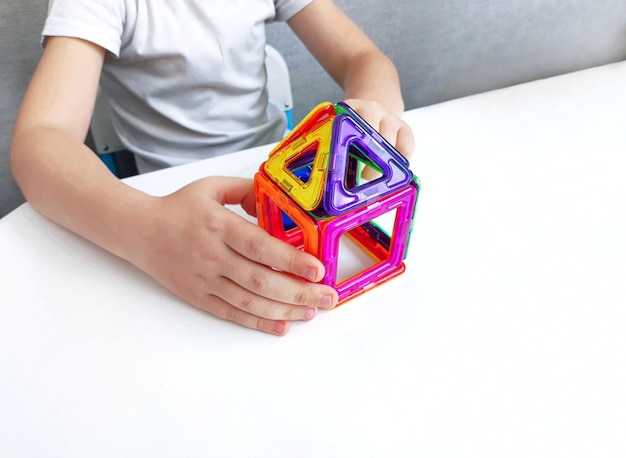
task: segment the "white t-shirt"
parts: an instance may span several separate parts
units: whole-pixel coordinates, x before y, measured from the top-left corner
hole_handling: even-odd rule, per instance
[[[100,84],[109,98],[113,113],[113,124],[126,147],[149,161],[162,165],[176,165],[281,140],[285,130],[284,116],[280,109],[269,104],[267,100],[264,47],[266,43],[265,26],[267,22],[288,20],[313,0],[50,0],[48,16],[43,31],[44,41],[47,36],[70,36],[90,41],[108,50]]]

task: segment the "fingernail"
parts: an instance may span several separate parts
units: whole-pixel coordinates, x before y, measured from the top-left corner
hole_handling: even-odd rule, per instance
[[[315,281],[317,277],[317,269],[314,267],[308,266],[306,272],[306,278],[310,280],[311,281]]]
[[[309,308],[305,310],[304,320],[310,320],[315,317],[316,313],[316,309],[314,308]]]
[[[332,300],[332,296],[327,294],[326,294],[322,296],[320,304],[320,307],[326,309],[331,308]]]
[[[285,324],[282,322],[275,322],[273,328],[273,332],[278,335],[282,335],[284,332],[285,328]]]

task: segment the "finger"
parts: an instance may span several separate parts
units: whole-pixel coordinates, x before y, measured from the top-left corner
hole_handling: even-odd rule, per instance
[[[241,205],[248,214],[255,215],[256,211],[256,200],[254,190],[254,184],[252,179],[235,177],[211,177],[210,196],[222,205]]]
[[[354,99],[348,99],[343,101],[349,106],[364,120],[373,128],[377,130],[382,116],[383,110],[382,106],[376,102]]]
[[[361,176],[364,180],[368,181],[372,181],[382,176],[381,172],[378,171],[371,167],[367,166],[366,165],[361,172]]]
[[[398,118],[386,118],[381,123],[379,133],[405,157],[408,159],[412,156],[414,148],[414,137],[411,128],[404,122]]]
[[[224,267],[223,274],[244,289],[269,300],[289,304],[328,309],[334,307],[338,302],[337,292],[329,286],[321,284],[308,282],[258,263],[253,262],[240,256],[238,261]],[[237,259],[233,255],[230,259]]]
[[[236,323],[245,327],[258,330],[266,333],[281,336],[286,335],[290,328],[290,325],[288,321],[273,320],[253,315],[230,304],[218,297],[213,295],[207,295],[205,298],[194,305],[201,309],[210,313],[219,318]]]
[[[287,304],[270,300],[262,296],[257,295],[243,288],[239,285],[229,279],[225,278],[220,283],[219,289],[213,293],[237,308],[252,315],[272,320],[283,321],[307,321],[313,319],[317,313],[317,307],[311,307]]]
[[[398,125],[400,124],[399,120],[393,118],[387,117],[388,118],[382,119],[378,127],[378,131],[383,138],[390,144],[397,148],[396,145],[397,141],[397,137],[400,126]]]
[[[404,156],[409,160],[413,155],[415,147],[415,141],[412,129],[403,122],[397,133],[396,140],[396,149]]]
[[[296,275],[314,282],[320,281],[324,275],[324,265],[312,255],[299,250],[288,244],[270,235],[263,229],[249,222],[242,222],[238,221],[229,228],[224,237],[224,242],[233,250],[246,258],[273,268]]]

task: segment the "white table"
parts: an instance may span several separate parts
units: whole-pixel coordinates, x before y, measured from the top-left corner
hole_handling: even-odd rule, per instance
[[[277,338],[238,327],[184,304],[140,271],[41,217],[27,204],[0,220],[0,457],[170,457],[174,456],[235,457],[624,457],[626,451],[626,63],[619,63],[410,111],[405,116],[416,132],[417,151],[411,167],[421,179],[422,190],[405,274],[308,323],[296,323],[287,337]],[[217,173],[251,176],[268,151],[263,148],[130,179],[130,184],[155,194],[167,193],[195,178]]]

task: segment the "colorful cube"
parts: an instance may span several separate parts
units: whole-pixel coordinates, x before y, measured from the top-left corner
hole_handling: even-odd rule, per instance
[[[418,178],[410,171],[408,161],[377,132],[345,103],[323,103],[317,107],[281,142],[273,149],[255,176],[258,224],[274,236],[312,254],[322,261],[326,271],[322,282],[336,289],[341,303],[403,272],[420,187]],[[355,272],[339,275],[341,270],[340,247],[344,242],[361,254],[363,261]],[[372,167],[380,176],[370,181],[360,179],[362,167]],[[385,218],[392,224],[389,228],[382,228]]]

